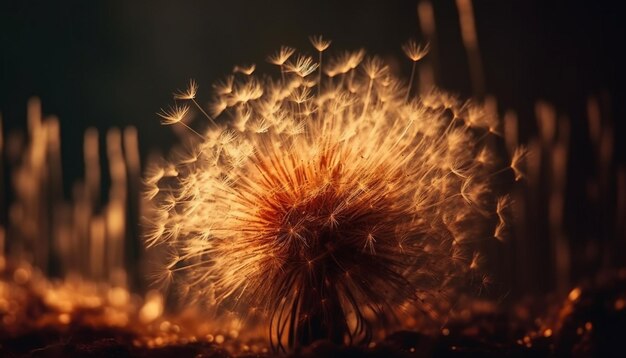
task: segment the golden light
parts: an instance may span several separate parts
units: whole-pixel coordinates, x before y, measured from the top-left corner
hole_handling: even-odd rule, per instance
[[[504,240],[506,197],[499,198],[492,184],[497,174],[507,171],[522,176],[517,166],[522,156],[516,152],[513,165],[498,155],[494,145],[499,122],[494,113],[477,103],[465,102],[438,90],[409,98],[410,86],[391,73],[385,63],[377,57],[364,57],[362,52],[342,54],[323,69],[322,53],[331,43],[318,37],[310,39],[319,53],[319,63],[284,48],[270,61],[280,67],[280,78],[256,77],[241,71],[226,80],[229,90],[217,90],[212,101],[225,104],[210,120],[209,127],[202,134],[191,128],[192,145],[175,152],[164,166],[150,169],[154,177],[146,177],[148,196],[152,198],[149,246],[163,246],[167,255],[160,281],[175,282],[174,290],[209,311],[232,310],[268,338],[274,348],[281,350],[307,344],[323,337],[339,343],[368,341],[386,331],[402,328],[403,324],[384,323],[399,317],[430,310],[420,324],[443,320],[447,312],[437,312],[437,301],[452,299],[479,270],[478,238]],[[425,55],[425,48],[410,41],[403,49],[414,63]],[[192,80],[188,89],[176,93],[175,99],[194,99],[198,88]],[[162,176],[169,166],[177,169],[174,176]],[[342,69],[328,74],[328,68]],[[171,108],[189,108],[178,104]]]
[[[186,87],[173,93],[173,103],[157,112],[154,119],[177,130],[180,142],[166,157],[142,156],[137,128],[86,129],[82,142],[84,176],[70,187],[62,169],[62,125],[57,117],[43,115],[41,102],[34,97],[27,104],[25,133],[5,132],[0,116],[0,189],[0,219],[0,356],[42,352],[116,351],[139,357],[153,354],[240,355],[362,353],[383,354],[516,353],[565,355],[605,352],[602,342],[612,342],[626,311],[625,274],[618,250],[626,234],[626,167],[619,163],[618,138],[605,94],[584,96],[584,142],[573,115],[551,101],[534,99],[527,114],[502,107],[491,90],[479,45],[480,24],[473,15],[481,10],[470,0],[457,0],[459,43],[464,46],[473,98],[467,100],[435,86],[441,58],[438,46],[437,9],[430,0],[420,0],[416,6],[422,43],[412,39],[397,48],[396,55],[406,54],[405,62],[368,53],[364,49],[342,50],[339,43],[317,34],[302,52],[285,45],[265,59],[269,64],[235,65],[227,76],[207,86],[190,79]],[[567,226],[580,218],[592,222],[588,226]],[[572,170],[578,160],[589,173]],[[575,232],[582,227],[600,232]],[[599,237],[616,236],[601,243]]]

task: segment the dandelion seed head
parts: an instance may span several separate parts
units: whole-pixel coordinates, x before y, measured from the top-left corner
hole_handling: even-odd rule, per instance
[[[325,337],[343,343],[345,339],[368,340],[380,330],[401,328],[403,320],[390,318],[424,311],[431,320],[446,316],[432,307],[465,284],[467,275],[480,269],[483,259],[475,243],[494,234],[494,223],[505,203],[496,199],[492,183],[498,160],[480,104],[463,102],[444,92],[436,91],[406,100],[403,84],[379,57],[364,58],[364,51],[343,52],[326,67],[323,88],[311,90],[321,84],[306,77],[319,67],[310,57],[299,55],[290,60],[295,50],[284,47],[268,61],[284,67],[279,79],[251,74],[237,79],[231,76],[215,85],[211,111],[220,125],[209,128],[185,154],[173,154],[162,170],[152,168],[146,182],[146,196],[152,199],[148,245],[167,247],[173,254],[166,260],[165,281],[179,287],[190,299],[250,315],[248,322],[266,326],[274,347],[292,347]],[[167,125],[181,121],[189,108],[175,107],[159,114]],[[330,41],[314,38],[310,39],[318,51],[326,49]],[[176,169],[176,176],[166,176],[167,167]]]

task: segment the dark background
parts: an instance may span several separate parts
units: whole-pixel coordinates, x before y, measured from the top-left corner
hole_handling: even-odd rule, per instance
[[[142,149],[161,147],[169,131],[159,126],[155,112],[170,102],[172,91],[184,86],[189,78],[197,79],[207,99],[211,83],[230,71],[235,63],[263,63],[266,56],[285,43],[310,52],[307,36],[320,33],[334,40],[332,49],[366,48],[369,52],[403,59],[400,45],[410,37],[420,38],[415,1],[297,1],[279,0],[241,1],[64,1],[2,0],[0,7],[0,108],[7,128],[24,126],[26,100],[33,95],[42,98],[44,112],[57,115],[61,118],[64,154],[71,157],[77,154],[85,127],[138,126]],[[623,117],[624,44],[626,40],[623,12],[616,1],[521,1],[477,0],[474,5],[479,44],[483,60],[487,92],[497,96],[501,109],[511,108],[520,113],[522,136],[534,130],[533,108],[535,100],[544,99],[556,105],[558,111],[573,116],[575,133],[578,125],[583,126],[586,98],[605,91],[610,94],[615,117]],[[434,1],[439,53],[438,80],[439,86],[466,96],[471,95],[466,56],[461,41],[456,6],[453,0]],[[616,133],[624,133],[623,121],[617,121]],[[67,171],[81,173],[79,169],[68,166]]]
[[[322,34],[334,41],[329,51],[364,47],[370,53],[398,59],[400,73],[408,77],[410,66],[399,46],[411,37],[422,39],[416,12],[417,1],[295,1],[291,0],[223,1],[51,1],[3,0],[0,4],[0,104],[5,130],[24,129],[26,101],[30,96],[40,96],[45,113],[60,116],[66,193],[73,179],[83,175],[82,142],[85,129],[94,126],[100,129],[132,125],[138,128],[142,157],[155,150],[165,153],[176,140],[171,130],[161,126],[155,112],[171,103],[171,92],[185,86],[189,78],[195,78],[201,86],[199,98],[209,99],[210,85],[232,70],[234,64],[258,63],[262,71],[270,67],[263,60],[283,44],[311,52],[308,35]],[[570,149],[567,222],[573,225],[585,221],[591,208],[579,208],[583,200],[586,174],[594,169],[587,132],[586,105],[588,96],[602,98],[604,120],[612,123],[616,139],[615,163],[623,163],[626,156],[624,71],[625,17],[619,1],[528,1],[474,0],[474,10],[487,93],[497,96],[500,112],[511,108],[519,114],[521,143],[537,132],[534,110],[535,102],[540,99],[553,103],[559,115],[566,115],[571,119],[572,129]],[[472,95],[466,52],[461,41],[457,8],[454,0],[435,0],[434,5],[438,49],[437,84],[466,98]],[[582,226],[587,230],[595,230],[593,226]]]

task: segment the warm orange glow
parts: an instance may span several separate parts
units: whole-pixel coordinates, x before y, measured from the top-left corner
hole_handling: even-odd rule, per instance
[[[569,293],[568,297],[570,301],[576,301],[580,296],[581,292],[580,288],[575,288]]]
[[[147,294],[146,300],[143,306],[139,312],[139,316],[140,320],[144,323],[149,323],[160,317],[163,311],[163,298],[160,293],[152,291]]]
[[[546,329],[544,332],[544,337],[548,337],[552,336],[552,329]]]

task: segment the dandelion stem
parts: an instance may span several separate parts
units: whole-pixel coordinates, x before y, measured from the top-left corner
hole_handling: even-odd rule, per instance
[[[204,140],[206,138],[203,136],[195,130],[183,122],[181,121],[182,122],[178,122],[182,125],[195,134],[199,137]]]
[[[366,97],[364,101],[364,104],[362,113],[360,118],[362,119],[365,115],[369,106],[370,99],[373,86],[373,79],[370,79]]]
[[[217,125],[213,118],[200,106],[194,98],[191,99],[195,105],[212,124],[217,127]]]
[[[405,102],[408,102],[408,98],[409,98],[412,87],[412,85],[414,81],[415,73],[416,69],[416,65],[417,61],[413,61],[412,69],[408,86],[406,95]]]
[[[321,94],[321,90],[322,72],[322,51],[318,51],[319,53],[319,65],[318,84],[318,99],[320,98]]]

